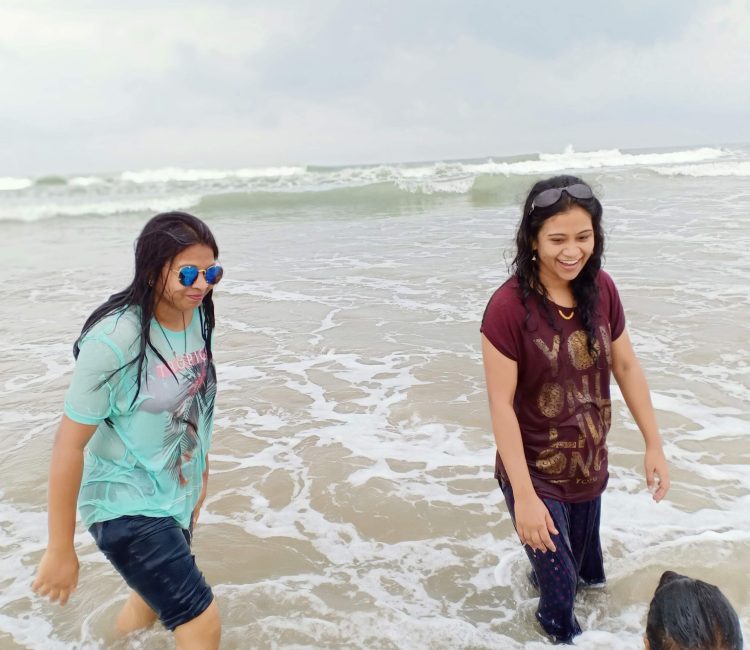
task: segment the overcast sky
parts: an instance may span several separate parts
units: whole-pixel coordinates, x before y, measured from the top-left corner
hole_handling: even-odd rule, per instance
[[[174,166],[202,168],[429,160],[561,151],[569,143],[579,150],[750,142],[750,0],[370,0],[149,1],[1,0],[0,5],[0,175],[97,172]]]

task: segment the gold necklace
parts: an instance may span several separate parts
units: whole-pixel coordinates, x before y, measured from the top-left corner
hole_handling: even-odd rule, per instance
[[[565,315],[562,310],[562,309],[558,307],[558,312],[563,319],[567,321],[571,320],[573,318],[575,311],[575,307],[573,307],[571,312],[570,315]]]

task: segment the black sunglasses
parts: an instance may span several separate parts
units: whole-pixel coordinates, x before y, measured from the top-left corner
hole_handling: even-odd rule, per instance
[[[594,197],[593,192],[589,186],[581,183],[577,183],[565,187],[557,188],[551,188],[543,191],[534,197],[529,214],[536,208],[544,208],[552,206],[559,201],[564,191],[571,197],[580,200],[588,200]]]

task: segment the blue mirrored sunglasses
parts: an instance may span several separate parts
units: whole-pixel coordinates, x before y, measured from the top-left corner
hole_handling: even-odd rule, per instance
[[[200,273],[203,273],[207,284],[211,285],[215,285],[223,278],[223,267],[217,263],[205,269],[200,269],[194,265],[186,265],[181,267],[176,271],[180,284],[186,287],[192,286],[196,281]]]

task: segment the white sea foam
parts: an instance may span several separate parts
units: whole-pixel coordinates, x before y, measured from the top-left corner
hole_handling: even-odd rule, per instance
[[[189,209],[197,204],[200,200],[200,195],[174,195],[167,197],[157,197],[127,198],[96,201],[56,203],[40,203],[28,205],[24,204],[0,206],[0,220],[10,220],[32,222],[47,219],[54,217],[107,216],[132,212],[143,212],[150,213],[181,209]]]
[[[311,211],[301,200],[292,219],[270,213],[250,227],[236,215],[211,214],[225,263],[232,273],[216,290],[218,394],[208,495],[196,537],[196,558],[218,597],[226,647],[284,647],[538,649],[549,647],[533,617],[538,598],[526,580],[528,565],[491,472],[494,453],[481,365],[478,327],[487,298],[506,276],[503,253],[511,244],[517,209],[428,200],[411,212],[407,201],[389,213],[375,189],[377,211],[354,215]],[[602,164],[595,176],[609,197],[610,252],[607,261],[626,307],[631,338],[650,379],[674,484],[666,500],[656,505],[646,488],[642,467],[643,443],[618,391],[613,387],[613,426],[609,437],[611,478],[603,500],[602,533],[608,584],[602,591],[581,590],[575,609],[585,632],[575,644],[583,649],[640,647],[646,610],[660,573],[668,567],[721,585],[737,608],[746,631],[750,616],[744,573],[736,571],[750,548],[750,474],[748,470],[748,271],[738,243],[748,238],[744,185],[731,179],[691,194],[691,179],[640,173],[641,166],[618,165],[625,153],[572,151],[543,165]],[[10,314],[1,368],[0,468],[7,481],[0,499],[1,632],[25,648],[108,646],[103,635],[128,591],[82,529],[77,538],[82,567],[80,588],[65,610],[53,610],[30,596],[29,583],[45,537],[44,483],[54,427],[71,367],[68,341],[91,307],[126,281],[113,260],[115,250],[130,258],[134,234],[119,220],[99,220],[86,229],[49,228],[47,223],[20,227],[23,269],[4,299]],[[505,172],[466,169],[467,162],[317,171],[286,177],[290,187],[406,182],[424,194],[431,183]],[[170,634],[156,627],[140,635],[133,645],[169,647]],[[200,180],[164,193],[203,195],[206,187],[235,181]],[[77,189],[87,202],[119,183],[116,179]],[[38,189],[47,204],[70,189],[52,184]],[[61,252],[78,261],[68,275],[60,272]],[[134,200],[148,186],[131,182]],[[692,163],[661,159],[656,166]]]
[[[562,154],[540,153],[538,159],[513,162],[496,162],[492,160],[481,164],[468,164],[461,166],[465,171],[477,174],[501,174],[506,175],[523,174],[546,174],[568,170],[578,170],[627,167],[662,164],[664,165],[716,159],[726,155],[725,151],[715,148],[702,148],[677,152],[632,154],[623,153],[616,149],[585,152],[576,152],[570,145]]]
[[[440,162],[421,165],[381,165],[373,167],[351,167],[323,173],[305,175],[305,187],[358,186],[386,181],[394,182],[399,189],[427,194],[438,193],[466,193],[472,188],[479,175],[500,175],[504,176],[546,174],[569,170],[579,170],[690,163],[717,159],[728,155],[727,151],[717,148],[707,147],[675,152],[653,153],[623,153],[616,149],[578,152],[571,145],[562,153],[540,153],[539,158],[512,162],[496,161],[491,158],[484,162]],[[323,178],[328,182],[324,186]]]
[[[540,153],[537,159],[512,162],[496,161],[490,158],[485,162],[439,162],[420,165],[388,164],[373,166],[357,166],[309,171],[304,167],[283,167],[225,170],[166,168],[162,169],[122,172],[120,180],[140,184],[149,183],[192,182],[239,179],[248,180],[285,179],[285,183],[275,189],[294,189],[298,191],[323,190],[338,187],[355,187],[389,181],[408,191],[441,192],[466,192],[477,175],[484,174],[492,175],[535,174],[572,169],[595,169],[600,168],[657,165],[673,165],[714,160],[725,156],[729,153],[722,149],[707,147],[675,152],[628,154],[615,149],[578,152],[571,145],[562,153]]]
[[[242,380],[257,379],[265,377],[265,374],[260,372],[253,366],[245,366],[233,364],[223,364],[218,371],[218,378],[221,383],[222,390],[236,390],[242,386]],[[240,382],[238,385],[233,382]]]
[[[0,177],[0,191],[7,191],[24,189],[33,185],[33,181],[28,178]]]
[[[440,162],[423,165],[382,165],[370,168],[345,168],[330,175],[343,185],[380,182],[384,180],[394,181],[404,189],[418,189],[427,193],[443,191],[464,193],[469,190],[477,175],[521,175],[540,174],[571,170],[614,168],[653,165],[669,165],[714,160],[728,155],[727,151],[712,146],[675,152],[653,153],[623,153],[616,149],[578,152],[570,145],[563,153],[540,153],[537,159],[510,162],[496,161],[491,158],[484,162]]]
[[[50,621],[41,616],[37,615],[21,618],[0,614],[0,629],[11,637],[21,647],[42,650],[97,650],[102,647],[97,643],[92,642],[72,643],[56,638],[53,625]]]
[[[464,195],[472,191],[480,177],[514,177],[574,171],[618,169],[634,167],[654,168],[661,174],[726,175],[748,175],[749,163],[741,157],[745,154],[713,147],[705,147],[673,152],[651,153],[623,153],[616,149],[581,152],[569,147],[562,153],[542,153],[524,160],[447,161],[418,164],[388,164],[334,168],[311,168],[299,166],[222,169],[190,169],[174,167],[126,171],[116,175],[73,176],[65,183],[34,186],[32,179],[0,178],[0,190],[26,189],[21,199],[6,202],[0,210],[0,219],[31,221],[57,216],[108,215],[142,211],[152,212],[173,209],[188,209],[198,204],[202,198],[224,193],[246,195],[248,210],[253,206],[252,194],[282,193],[315,196],[322,192],[340,191],[352,201],[358,201],[359,195],[346,195],[348,190],[374,188],[372,195],[361,195],[368,205],[377,205],[384,193],[398,191],[420,195]],[[220,209],[223,202],[218,198],[213,208]],[[736,161],[720,160],[732,156],[741,158]],[[242,209],[230,201],[228,209]]]
[[[227,179],[263,179],[296,176],[305,173],[305,167],[287,167],[243,168],[232,170],[186,169],[172,167],[138,171],[126,171],[119,175],[122,181],[140,184],[147,183],[158,183],[179,182],[184,183],[200,181],[207,181]]]
[[[70,178],[68,182],[71,186],[78,187],[87,187],[104,184],[106,181],[104,178],[96,176],[81,176],[79,177],[74,177]]]
[[[396,178],[396,184],[400,189],[412,192],[420,192],[424,194],[445,193],[463,194],[469,191],[472,187],[476,177],[464,174],[451,177],[422,178],[417,181],[407,176],[403,178]]]
[[[669,167],[655,167],[654,171],[661,175],[668,176],[711,177],[729,176],[732,177],[746,177],[750,176],[750,161],[742,160],[743,161],[724,162],[682,165],[677,165]]]
[[[561,154],[540,154],[540,160],[559,164],[561,168],[570,167],[585,167],[590,165],[594,167],[601,167],[610,166],[614,167],[638,165],[673,164],[713,160],[727,155],[727,152],[719,148],[707,147],[673,152],[653,153],[623,154],[617,149],[586,152],[577,152],[570,146]]]

